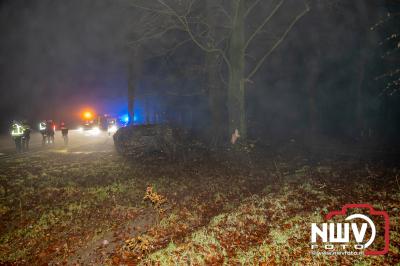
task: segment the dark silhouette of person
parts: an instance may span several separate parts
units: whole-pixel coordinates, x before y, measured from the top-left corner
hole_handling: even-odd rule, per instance
[[[28,124],[26,123],[24,123],[23,128],[22,146],[22,148],[23,151],[28,151],[29,149],[30,136],[31,130]]]
[[[46,127],[46,134],[48,139],[48,143],[50,143],[54,144],[54,138],[55,132],[54,125],[53,121],[49,120],[48,122],[47,120]]]
[[[68,145],[68,141],[69,141],[68,137],[68,133],[69,129],[68,128],[63,121],[61,124],[61,132],[64,140],[64,144],[67,145]]]

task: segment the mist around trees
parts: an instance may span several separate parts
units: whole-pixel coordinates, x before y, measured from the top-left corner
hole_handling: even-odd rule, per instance
[[[164,115],[166,120],[184,124],[202,132],[212,145],[229,142],[235,131],[243,142],[249,139],[312,139],[316,136],[325,135],[348,141],[369,140],[390,141],[399,129],[396,120],[398,113],[396,106],[398,98],[395,87],[398,82],[396,54],[396,16],[396,5],[387,6],[366,1],[354,1],[350,3],[342,1],[155,1],[131,1],[130,5],[136,13],[128,43],[130,52],[129,77],[129,102],[131,111],[136,95],[164,95]],[[387,76],[394,78],[388,82]],[[193,102],[186,106],[184,102]]]

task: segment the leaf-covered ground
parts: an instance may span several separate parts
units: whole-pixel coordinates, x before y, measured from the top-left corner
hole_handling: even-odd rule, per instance
[[[295,264],[302,265],[394,265],[400,262],[400,230],[399,223],[400,191],[398,170],[383,164],[354,160],[334,160],[310,161],[302,157],[288,158],[251,153],[243,160],[226,156],[202,156],[182,162],[172,162],[156,156],[133,161],[125,160],[113,152],[83,153],[59,153],[49,151],[0,161],[0,264],[14,264],[31,265],[42,264],[121,265],[291,265]],[[332,210],[337,210],[347,203],[370,203],[377,209],[386,210],[390,217],[390,252],[384,256],[315,256],[310,253],[310,227],[312,222],[322,222],[324,214]],[[148,187],[154,195],[145,197]],[[166,200],[157,205],[158,196]]]

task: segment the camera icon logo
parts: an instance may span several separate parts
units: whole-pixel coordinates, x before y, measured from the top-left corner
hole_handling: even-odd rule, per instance
[[[364,255],[385,255],[389,250],[389,228],[390,222],[388,212],[375,210],[370,204],[345,204],[341,210],[329,212],[325,217],[326,223],[319,225],[315,223],[312,223],[311,228],[311,249],[321,248],[316,240],[320,239],[325,250],[332,251],[340,250],[346,252],[349,247],[350,235],[352,233],[353,238],[357,244],[353,245],[353,249],[357,250],[361,255],[363,250]],[[384,247],[377,250],[369,248],[376,240],[377,233],[376,222],[379,219],[384,221],[383,229]],[[348,215],[351,209],[364,209],[367,214],[356,213]],[[342,222],[327,222],[334,218],[341,218]],[[354,221],[356,218],[358,222]],[[366,234],[368,230],[369,234]]]

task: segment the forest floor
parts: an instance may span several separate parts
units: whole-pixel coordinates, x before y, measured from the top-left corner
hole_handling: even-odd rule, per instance
[[[399,170],[379,162],[370,162],[353,159],[310,160],[304,156],[280,156],[249,151],[243,160],[228,159],[223,156],[201,156],[184,162],[172,162],[157,155],[135,160],[126,160],[114,152],[106,152],[73,154],[49,152],[0,161],[0,264],[34,265],[51,264],[86,265],[183,265],[308,265],[394,265],[400,262],[400,224],[399,217],[400,199]],[[370,203],[375,209],[387,211],[390,218],[390,251],[384,256],[312,255],[310,240],[311,223],[323,223],[325,213],[340,209],[347,203]],[[383,246],[382,226],[377,222],[377,239],[371,247],[377,249]]]

